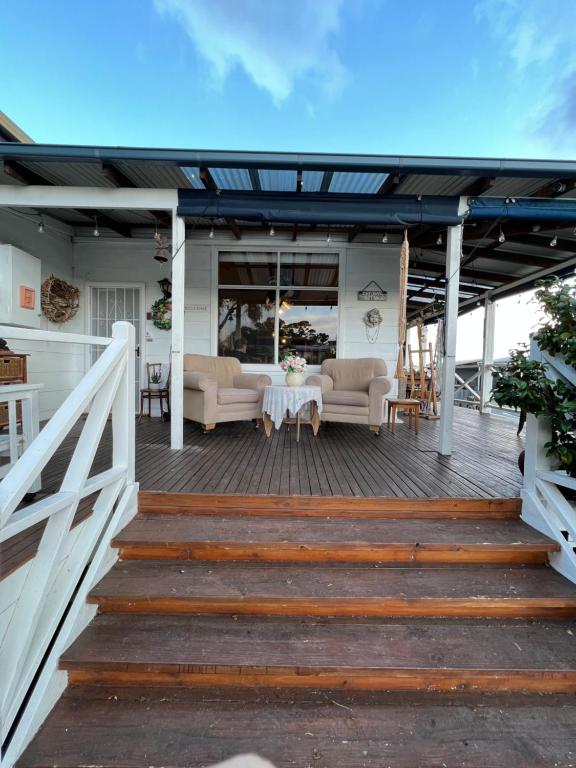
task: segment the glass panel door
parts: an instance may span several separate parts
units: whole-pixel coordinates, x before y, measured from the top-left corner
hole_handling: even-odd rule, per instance
[[[135,380],[135,412],[139,407],[139,395],[141,384],[141,369],[139,357],[141,338],[141,326],[142,288],[135,286],[122,286],[90,286],[90,334],[98,336],[111,337],[113,324],[118,321],[127,321],[133,324],[135,329],[136,351]],[[90,364],[93,365],[105,348],[100,345],[92,345],[90,349]]]

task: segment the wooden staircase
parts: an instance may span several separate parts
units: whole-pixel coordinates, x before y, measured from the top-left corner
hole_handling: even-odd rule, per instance
[[[98,584],[88,599],[99,606],[99,615],[62,658],[71,686],[20,761],[22,766],[204,766],[243,751],[257,752],[279,766],[413,766],[568,765],[576,751],[576,684],[576,587],[547,567],[547,557],[558,545],[520,522],[518,499],[387,499],[211,496],[141,493],[139,515],[115,539],[122,560]],[[110,740],[96,737],[111,732]]]

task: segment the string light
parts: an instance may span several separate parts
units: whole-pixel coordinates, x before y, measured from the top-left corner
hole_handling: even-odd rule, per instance
[[[40,220],[38,226],[38,233],[43,234],[45,230],[45,229],[42,216],[40,216]]]
[[[388,235],[386,231],[385,230],[382,239],[382,243],[384,244],[388,243]]]
[[[506,239],[502,229],[502,227],[500,227],[500,231],[498,239],[499,243],[504,243]]]
[[[442,233],[439,233],[436,243],[439,246],[443,244]]]
[[[551,241],[550,242],[550,247],[556,247],[558,241],[556,233],[555,233]]]
[[[212,223],[209,234],[209,239],[213,239],[214,237],[214,227]]]
[[[275,230],[273,225],[271,225],[269,231],[269,236],[271,237],[275,236]]]
[[[97,217],[95,217],[94,220],[95,224],[94,226],[93,235],[94,237],[98,237],[100,236],[100,232],[99,231]]]
[[[331,244],[331,235],[329,231],[326,238],[326,244],[329,245]]]

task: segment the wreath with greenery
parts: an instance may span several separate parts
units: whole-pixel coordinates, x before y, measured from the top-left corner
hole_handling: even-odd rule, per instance
[[[170,298],[162,297],[153,303],[151,310],[152,320],[155,327],[164,330],[170,330],[172,323],[172,299]]]

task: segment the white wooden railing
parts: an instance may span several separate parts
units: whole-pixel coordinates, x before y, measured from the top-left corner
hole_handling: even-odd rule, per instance
[[[545,444],[552,438],[549,420],[545,417],[535,417],[529,414],[527,421],[522,517],[526,522],[557,541],[561,548],[560,552],[551,556],[551,565],[570,580],[576,583],[576,555],[574,551],[576,544],[576,503],[567,499],[560,489],[564,488],[576,492],[576,478],[569,477],[566,472],[553,469],[551,459],[546,456]],[[530,358],[545,362],[548,367],[548,377],[552,380],[562,380],[576,387],[576,370],[565,364],[563,360],[552,357],[540,350],[536,344],[532,341]]]
[[[95,613],[95,606],[86,605],[86,595],[95,582],[110,568],[116,557],[109,544],[117,529],[136,512],[137,489],[134,470],[135,442],[134,393],[134,328],[128,322],[114,324],[112,339],[0,327],[0,337],[32,341],[105,345],[103,353],[11,469],[0,485],[0,542],[6,541],[41,522],[45,525],[35,556],[0,582],[0,717],[3,746],[2,767],[10,768],[66,686],[66,674],[58,669],[58,659],[64,649],[79,633]],[[21,506],[24,496],[77,422],[83,424],[59,490],[26,506]],[[90,477],[91,467],[110,414],[112,418],[112,460],[108,469]],[[80,500],[97,493],[88,517],[77,525],[73,524]]]

